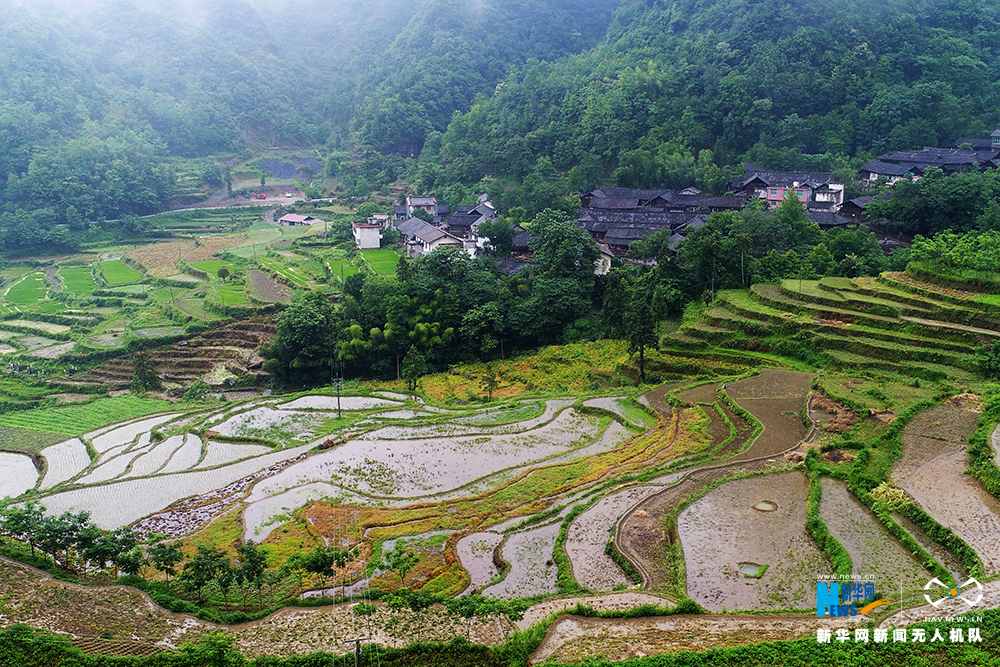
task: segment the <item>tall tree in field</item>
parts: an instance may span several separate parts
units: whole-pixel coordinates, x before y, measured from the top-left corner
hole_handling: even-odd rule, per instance
[[[629,355],[638,355],[639,384],[644,384],[646,380],[645,371],[645,358],[646,348],[658,348],[657,324],[659,319],[657,311],[654,305],[654,293],[652,288],[645,284],[640,284],[633,292],[626,315],[626,332]]]
[[[293,384],[303,384],[318,383],[329,380],[332,365],[335,340],[335,316],[332,308],[324,295],[316,292],[310,292],[282,312],[278,318],[276,335],[272,343],[261,348],[261,354],[268,359],[264,367],[282,382]]]

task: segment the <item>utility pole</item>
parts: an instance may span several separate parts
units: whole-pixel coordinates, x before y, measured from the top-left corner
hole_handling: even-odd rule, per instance
[[[341,397],[340,393],[342,378],[337,377],[334,381],[337,389],[338,416],[339,420],[341,416]]]
[[[348,644],[355,643],[355,667],[359,667],[361,652],[361,648],[362,642],[367,641],[371,641],[371,637],[363,637],[343,641],[344,644]]]

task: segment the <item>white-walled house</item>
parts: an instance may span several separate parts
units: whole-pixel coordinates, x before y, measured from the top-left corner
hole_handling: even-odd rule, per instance
[[[353,234],[357,247],[362,250],[367,249],[379,249],[381,240],[383,228],[380,224],[353,222],[352,227]]]

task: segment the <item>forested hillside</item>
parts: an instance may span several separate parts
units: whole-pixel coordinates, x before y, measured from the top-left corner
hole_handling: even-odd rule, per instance
[[[950,0],[918,2],[837,0],[833,2],[654,2],[631,0],[620,7],[606,39],[593,50],[555,63],[533,63],[505,79],[491,99],[482,101],[452,123],[422,175],[427,186],[459,179],[470,181],[489,173],[520,176],[533,171],[540,157],[550,159],[556,170],[570,173],[569,189],[585,189],[602,176],[613,175],[616,184],[635,187],[692,185],[714,193],[727,190],[725,167],[747,159],[772,168],[828,169],[861,164],[867,156],[892,149],[952,144],[960,136],[980,136],[997,122],[1000,4],[992,0],[957,3]]]

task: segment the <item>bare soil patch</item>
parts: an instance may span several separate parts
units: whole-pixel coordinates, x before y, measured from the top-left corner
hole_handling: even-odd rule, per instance
[[[830,570],[826,560],[805,532],[807,481],[801,472],[789,472],[738,480],[721,485],[678,515],[678,532],[685,557],[688,595],[707,610],[740,609],[808,608],[815,605],[815,589],[802,573],[822,573]],[[763,577],[750,578],[740,573],[739,563],[750,562],[769,566]],[[756,511],[753,505],[767,500],[778,506],[774,512]]]
[[[271,302],[286,302],[290,300],[292,295],[292,290],[286,285],[281,284],[274,281],[265,273],[257,269],[252,269],[248,271],[251,290],[256,298],[262,301]]]
[[[833,433],[844,433],[850,430],[857,422],[857,416],[853,411],[822,394],[817,394],[812,397],[810,409],[821,411],[829,414],[830,418],[823,420],[821,426],[825,431]]]
[[[210,260],[215,253],[233,247],[241,245],[246,238],[242,233],[234,236],[214,236],[190,240],[175,240],[147,245],[128,252],[126,256],[142,265],[152,277],[165,278],[177,273],[176,263],[178,259],[190,263]]]

